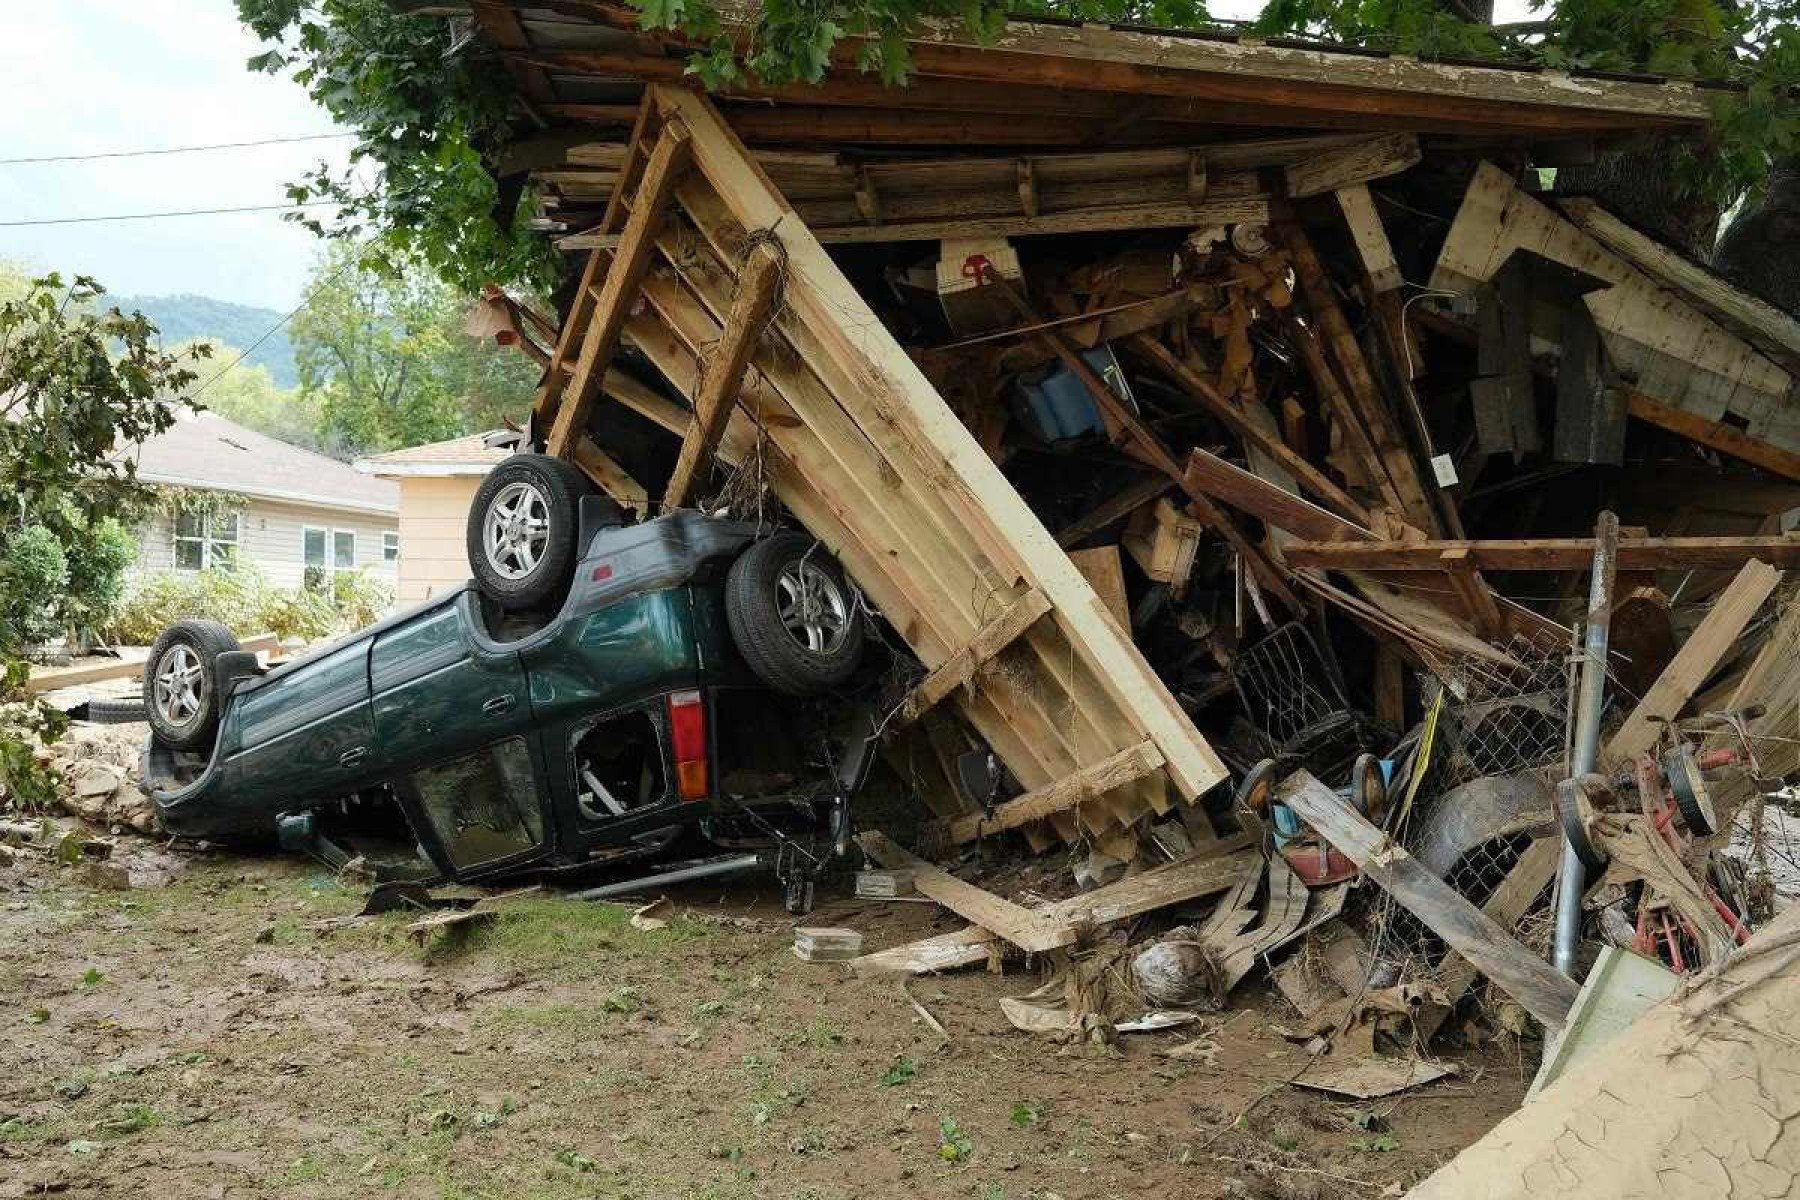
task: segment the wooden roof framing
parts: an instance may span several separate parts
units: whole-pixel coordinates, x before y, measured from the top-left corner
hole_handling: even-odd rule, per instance
[[[1084,578],[882,325],[709,101],[686,89],[651,85],[637,133],[619,168],[631,193],[615,198],[606,224],[621,231],[615,250],[594,250],[581,288],[593,301],[563,332],[535,417],[542,428],[578,433],[582,408],[610,394],[689,439],[718,437],[717,453],[726,463],[760,464],[778,497],[838,558],[927,667],[948,673],[929,700],[946,695],[1036,800],[1018,822],[1036,843],[1104,832],[1201,793],[1225,777],[1225,769]],[[610,364],[613,327],[689,400],[689,409],[659,401]],[[1012,622],[1003,640],[987,632],[995,617],[1017,605],[1033,619]],[[1142,770],[1094,771],[1129,751]],[[755,265],[771,255],[777,279],[771,283]],[[727,400],[722,431],[713,402]]]
[[[890,87],[856,68],[859,40],[846,38],[834,51],[832,70],[820,85],[770,84],[749,77],[712,97],[736,134],[754,149],[810,147],[861,156],[874,165],[897,153],[1011,151],[1212,145],[1249,139],[1338,132],[1434,134],[1454,138],[1553,140],[1594,138],[1701,124],[1710,117],[1707,90],[1690,84],[1613,78],[1499,65],[1426,61],[1344,47],[1261,42],[1228,34],[1179,32],[1039,18],[1011,20],[992,45],[973,42],[958,22],[928,22],[911,43],[914,74],[906,87]],[[644,86],[654,83],[694,86],[685,61],[695,48],[668,31],[641,31],[634,10],[602,0],[467,0],[476,26],[513,73],[535,118],[553,138],[582,127],[615,144],[632,124]],[[610,192],[611,179],[571,157],[532,164],[554,215],[580,229],[589,225]],[[815,226],[855,228],[856,222],[814,222]]]

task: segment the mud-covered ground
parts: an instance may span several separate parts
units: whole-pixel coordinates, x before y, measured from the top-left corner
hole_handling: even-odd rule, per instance
[[[537,896],[510,902],[496,921],[422,950],[403,934],[406,915],[353,919],[364,893],[305,863],[218,855],[178,859],[173,881],[128,891],[100,890],[82,870],[27,856],[0,871],[0,1197],[709,1197],[1196,1197],[1397,1195],[1517,1105],[1532,1064],[1498,1055],[1462,1060],[1463,1075],[1386,1101],[1352,1105],[1280,1085],[1306,1058],[1268,1028],[1292,1017],[1277,994],[1252,980],[1207,1027],[1220,1049],[1212,1062],[1161,1055],[1196,1030],[1124,1036],[1116,1050],[1059,1049],[1006,1026],[995,1001],[1031,990],[1035,976],[972,971],[911,981],[912,994],[950,1031],[947,1045],[912,1013],[898,982],[797,960],[773,890],[742,883],[674,894],[680,918],[655,932],[632,928],[627,908]],[[872,950],[957,926],[933,905],[826,899],[809,923],[853,926]]]

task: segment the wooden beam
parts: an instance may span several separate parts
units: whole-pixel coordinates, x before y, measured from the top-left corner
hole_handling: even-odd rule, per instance
[[[1444,569],[1443,554],[1463,551],[1464,562],[1480,571],[1581,572],[1591,567],[1595,541],[1588,537],[1507,540],[1349,541],[1296,541],[1282,548],[1289,565],[1339,570],[1362,570],[1434,572]],[[1618,565],[1620,571],[1682,570],[1714,568],[1735,569],[1754,559],[1783,567],[1800,565],[1800,537],[1785,535],[1768,537],[1688,537],[1620,539]]]
[[[1079,931],[963,881],[901,847],[881,833],[873,831],[860,834],[858,840],[868,854],[884,867],[911,869],[917,891],[963,917],[1028,952],[1040,953],[1072,944],[1078,939]]]
[[[1129,347],[1248,444],[1253,445],[1281,464],[1303,487],[1350,519],[1364,525],[1370,524],[1370,515],[1354,498],[1284,443],[1278,435],[1251,421],[1239,407],[1222,395],[1205,379],[1175,356],[1163,343],[1141,332],[1127,339]]]
[[[688,131],[678,122],[670,122],[661,129],[633,202],[618,249],[614,252],[582,340],[580,353],[561,396],[547,440],[547,452],[558,457],[570,457],[617,346],[638,287],[652,259],[655,236],[678,179],[693,157]]]
[[[1317,322],[1333,359],[1342,371],[1349,398],[1375,446],[1381,468],[1392,481],[1399,494],[1402,511],[1410,523],[1429,534],[1440,532],[1437,514],[1425,490],[1418,466],[1402,437],[1332,289],[1332,285],[1303,228],[1291,223],[1280,226],[1280,235],[1292,262],[1308,309]]]
[[[1495,599],[1472,562],[1466,548],[1445,549],[1439,556],[1439,564],[1471,623],[1479,634],[1491,640],[1504,633],[1505,624]]]
[[[1029,791],[996,807],[992,815],[974,813],[953,819],[937,830],[950,844],[960,844],[1047,818],[1097,798],[1106,792],[1135,782],[1158,770],[1164,761],[1153,742],[1145,741],[1047,786]]]
[[[1183,475],[1190,486],[1273,527],[1313,540],[1348,541],[1373,540],[1373,535],[1364,529],[1202,449],[1196,448],[1190,452]]]
[[[1800,454],[1750,436],[1736,428],[1661,402],[1639,391],[1625,389],[1627,415],[1671,432],[1743,461],[1793,480],[1800,481]]]
[[[1357,183],[1338,188],[1334,194],[1372,288],[1379,294],[1400,288],[1404,279],[1369,189],[1364,183]]]
[[[1417,164],[1423,155],[1417,137],[1408,132],[1364,141],[1320,154],[1286,168],[1287,195],[1297,199],[1351,187],[1363,187],[1370,180],[1400,173]]]
[[[649,503],[647,490],[639,483],[591,437],[583,434],[576,443],[573,452],[573,462],[609,496],[623,506],[634,509],[641,516],[648,514]]]
[[[1076,546],[1086,538],[1129,515],[1144,504],[1156,499],[1175,485],[1174,481],[1158,473],[1144,476],[1095,506],[1075,521],[1057,532],[1056,537],[1058,545],[1066,549]]]
[[[981,628],[970,641],[927,675],[909,695],[889,723],[890,728],[904,728],[959,688],[972,688],[977,670],[1024,635],[1031,626],[1050,611],[1051,605],[1041,592],[1034,588],[1021,594],[1000,614]]]
[[[1481,911],[1503,929],[1514,929],[1537,899],[1555,879],[1561,852],[1561,838],[1550,835],[1532,841],[1482,907]],[[1422,1044],[1427,1043],[1481,973],[1473,964],[1452,949],[1438,965],[1434,977],[1448,999],[1445,1007],[1432,1006],[1415,1018],[1417,1032]]]
[[[756,245],[743,269],[720,340],[706,363],[704,379],[695,401],[695,413],[661,503],[665,512],[685,504],[690,488],[707,471],[736,402],[745,372],[775,302],[780,273],[780,258],[765,244]]]
[[[1396,900],[1516,1001],[1549,1031],[1561,1028],[1578,992],[1576,984],[1526,948],[1516,938],[1429,871],[1399,845],[1306,771],[1294,772],[1277,787],[1276,798],[1358,866]]]
[[[1713,672],[1781,579],[1782,572],[1758,560],[1746,563],[1683,644],[1673,660],[1605,745],[1604,757],[1609,761],[1624,761],[1650,750],[1662,735],[1666,724],[1677,717],[1697,690]]]
[[[23,690],[26,695],[39,695],[56,690],[94,682],[140,677],[145,669],[146,659],[115,659],[102,662],[33,671],[26,679]],[[280,649],[280,639],[271,632],[245,639],[239,645],[244,651],[273,652]]]

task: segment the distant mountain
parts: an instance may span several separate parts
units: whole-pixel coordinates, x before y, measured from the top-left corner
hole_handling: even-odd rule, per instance
[[[282,322],[285,314],[272,309],[236,304],[194,294],[180,294],[165,296],[107,296],[124,312],[141,311],[157,326],[166,345],[196,338],[209,338],[242,349],[268,335],[247,358],[248,363],[265,366],[278,386],[290,389],[298,383],[293,350],[284,327],[269,335],[269,330]]]

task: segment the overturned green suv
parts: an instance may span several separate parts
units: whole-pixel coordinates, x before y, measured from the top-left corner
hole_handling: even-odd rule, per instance
[[[698,844],[725,854],[687,869],[694,875],[764,862],[785,878],[791,906],[807,904],[813,876],[848,844],[848,799],[862,782],[872,747],[855,695],[865,636],[859,596],[813,538],[683,511],[633,525],[564,461],[517,453],[491,473],[471,508],[468,549],[477,580],[266,673],[220,624],[183,620],[163,631],[146,662],[145,701],[151,727],[142,776],[172,834],[228,842],[277,842],[341,862],[375,844],[414,849],[443,877],[465,882],[520,871],[566,871],[659,856]]]

